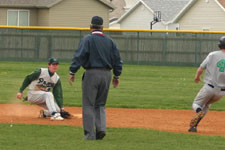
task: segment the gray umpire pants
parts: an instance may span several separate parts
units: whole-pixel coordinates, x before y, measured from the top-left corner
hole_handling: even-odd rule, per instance
[[[107,99],[109,89],[111,80],[111,74],[110,70],[100,69],[89,69],[84,73],[82,81],[82,105],[83,125],[85,135],[85,139],[90,140],[95,140],[96,138],[96,131],[97,132],[100,131],[106,131],[106,117],[105,106]]]

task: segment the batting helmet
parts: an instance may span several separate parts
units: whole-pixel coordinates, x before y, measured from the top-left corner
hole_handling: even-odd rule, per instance
[[[220,49],[225,49],[225,36],[222,36],[219,41],[218,46]]]

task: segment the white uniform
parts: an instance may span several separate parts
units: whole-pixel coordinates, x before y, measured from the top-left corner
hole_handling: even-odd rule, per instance
[[[196,108],[201,108],[205,115],[208,111],[209,107],[210,106],[206,104],[210,101],[215,101],[213,102],[220,100],[225,94],[225,52],[221,51],[215,51],[210,53],[202,63],[200,66],[201,68],[205,69],[204,82],[205,83],[197,95],[194,101],[192,106],[195,111],[198,109]]]
[[[56,72],[52,77],[49,74],[48,68],[41,68],[41,73],[38,79],[31,82],[30,86],[29,84],[28,95],[28,101],[33,104],[36,104],[48,110],[49,111],[45,111],[45,115],[50,116],[54,112],[60,112],[60,110],[59,106],[55,103],[53,94],[52,94],[51,90],[58,81],[59,79],[59,77]]]

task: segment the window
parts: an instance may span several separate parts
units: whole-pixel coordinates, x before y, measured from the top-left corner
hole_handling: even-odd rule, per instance
[[[12,26],[29,26],[29,10],[8,10],[7,19],[7,25]]]

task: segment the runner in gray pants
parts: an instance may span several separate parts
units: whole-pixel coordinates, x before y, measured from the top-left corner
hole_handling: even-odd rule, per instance
[[[200,80],[201,82],[200,77],[204,70],[206,70],[205,72],[204,81],[204,85],[199,92],[194,100],[194,101],[192,105],[193,110],[196,112],[195,116],[193,117],[190,123],[190,127],[188,131],[191,132],[197,132],[197,127],[202,118],[206,115],[210,107],[210,104],[214,103],[220,100],[225,94],[225,36],[224,36],[220,38],[218,46],[222,50],[211,52],[202,63],[198,69],[196,73],[195,80],[194,80],[197,84]]]
[[[99,140],[103,139],[106,134],[106,119],[105,106],[107,99],[111,78],[111,71],[112,69],[114,74],[112,82],[114,87],[117,87],[119,84],[119,77],[122,71],[122,63],[119,52],[115,44],[112,39],[104,35],[102,31],[103,27],[103,19],[98,16],[94,16],[91,23],[90,28],[92,33],[84,37],[81,42],[77,50],[75,51],[74,56],[72,63],[70,67],[70,75],[69,77],[71,85],[75,78],[75,74],[79,69],[81,65],[86,71],[83,76],[82,83],[82,110],[83,116],[84,140]]]

